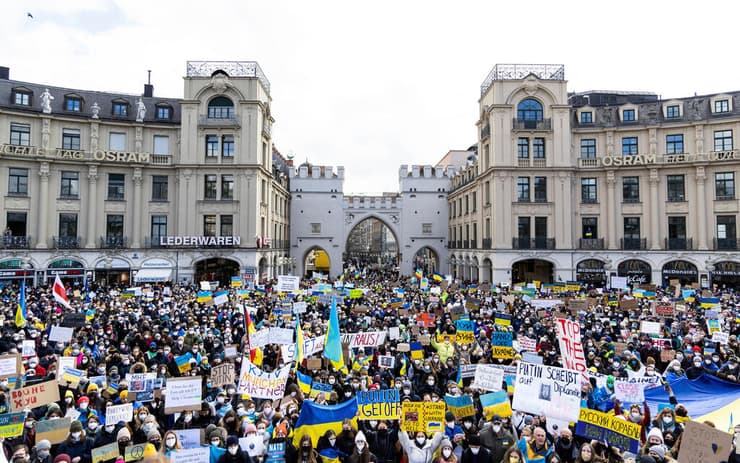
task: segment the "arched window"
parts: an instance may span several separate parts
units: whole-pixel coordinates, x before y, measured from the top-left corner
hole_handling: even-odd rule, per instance
[[[216,97],[209,102],[208,109],[208,118],[221,119],[234,118],[234,111],[233,102],[229,99],[225,97]]]
[[[543,121],[543,108],[541,103],[536,100],[530,98],[524,100],[520,102],[517,108],[517,119],[527,121]]]

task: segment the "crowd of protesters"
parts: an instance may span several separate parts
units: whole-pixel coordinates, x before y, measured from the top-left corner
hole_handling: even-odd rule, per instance
[[[637,308],[625,309],[610,303],[608,296],[627,292],[587,288],[558,295],[537,292],[534,298],[589,297],[589,309],[563,315],[579,322],[587,365],[593,373],[607,375],[606,396],[594,382],[584,384],[583,398],[589,407],[614,413],[641,426],[641,448],[635,455],[576,435],[573,427],[556,429],[547,426],[548,417],[523,413],[485,418],[470,378],[459,380],[460,365],[481,363],[512,364],[522,361],[520,353],[508,360],[492,358],[491,332],[505,330],[536,341],[536,354],[544,365],[563,366],[552,315],[559,307],[543,309],[530,303],[532,298],[510,288],[454,282],[435,294],[421,290],[418,281],[391,273],[349,272],[341,281],[366,290],[360,299],[344,298],[338,309],[342,334],[399,328],[399,336],[379,346],[353,352],[347,373],[333,370],[326,360],[314,371],[301,364],[298,371],[332,387],[332,391],[309,399],[300,388],[292,371],[283,401],[253,400],[239,393],[235,384],[213,388],[208,376],[213,366],[233,361],[238,372],[242,354],[249,351],[245,311],[256,328],[294,325],[293,317],[275,316],[275,309],[283,307],[287,295],[275,293],[271,281],[245,293],[231,288],[226,304],[197,303],[198,285],[157,284],[146,287],[141,295],[125,294],[125,287],[82,287],[66,282],[71,310],[54,301],[49,286],[25,287],[27,316],[24,326],[16,325],[19,285],[6,285],[2,290],[2,332],[0,354],[22,353],[23,341],[34,341],[34,355],[22,357],[24,376],[0,380],[0,414],[11,413],[9,390],[58,378],[60,357],[75,357],[75,368],[86,372],[77,385],[59,381],[60,401],[26,410],[22,435],[3,438],[0,462],[91,463],[93,449],[117,442],[120,454],[103,462],[126,462],[126,448],[133,444],[146,444],[139,461],[166,461],[183,448],[176,430],[203,429],[201,445],[210,447],[211,462],[261,463],[265,462],[314,463],[336,459],[344,463],[615,463],[624,462],[669,463],[677,459],[684,425],[693,412],[671,393],[671,404],[653,418],[647,405],[623,407],[609,389],[615,379],[630,375],[696,378],[706,373],[731,383],[739,383],[740,294],[716,289],[721,330],[730,335],[727,344],[711,344],[704,312],[697,301],[682,301],[683,309],[660,329],[667,346],[658,346],[639,330],[641,321],[664,321],[652,313],[650,298],[638,299]],[[443,401],[445,395],[474,397],[477,414],[459,418],[447,412],[444,433],[402,432],[398,421],[345,421],[340,430],[329,430],[315,442],[308,435],[293,443],[292,436],[305,399],[331,405],[353,400],[360,390],[397,388],[402,401]],[[203,377],[203,399],[200,410],[165,414],[164,397],[158,394],[146,402],[135,401],[132,421],[112,423],[105,419],[106,407],[129,402],[126,374],[154,372],[166,388],[167,378],[190,375]],[[302,280],[303,293],[290,300],[309,302],[301,321],[305,338],[325,335],[330,307],[317,301],[310,289],[317,281]],[[452,310],[462,306],[475,325],[475,343],[461,345],[443,338],[455,334]],[[73,416],[67,435],[60,443],[36,439],[36,423]],[[75,328],[71,342],[49,342],[50,327],[59,325],[70,312],[86,314],[86,323]],[[262,351],[261,369],[272,372],[285,365],[279,345],[267,344]],[[397,346],[429,335],[422,359],[413,360]],[[285,441],[285,455],[267,457],[268,445]],[[424,313],[436,314],[432,326],[419,326],[417,316]],[[191,353],[190,367],[183,373],[174,358]],[[510,313],[510,326],[496,325],[496,312]],[[395,356],[395,365],[390,369],[379,365],[378,356]],[[226,358],[225,347],[236,344],[240,356]],[[733,446],[728,462],[739,463],[740,457]],[[674,297],[657,288],[656,300]],[[667,347],[676,354],[670,358],[660,354]],[[740,436],[739,425],[734,428],[735,446]],[[355,304],[369,308],[365,311],[353,311]],[[88,380],[104,376],[103,385]],[[476,302],[472,308],[466,299],[472,297]]]

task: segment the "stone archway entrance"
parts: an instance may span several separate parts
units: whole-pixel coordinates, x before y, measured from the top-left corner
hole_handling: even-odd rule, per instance
[[[216,257],[218,258],[210,258],[201,260],[195,263],[194,268],[196,281],[218,281],[221,287],[229,287],[231,278],[240,274],[239,270],[240,266],[237,261],[227,258]]]
[[[512,267],[512,284],[521,283],[529,283],[535,281],[539,281],[542,283],[553,283],[554,266],[551,262],[539,259],[528,259],[520,261],[514,263]]]
[[[365,269],[369,270],[394,269],[398,266],[399,258],[398,240],[390,227],[380,219],[371,216],[357,223],[348,234],[343,257],[345,269],[350,268]]]
[[[314,272],[329,275],[331,266],[331,261],[329,255],[323,248],[318,247],[310,248],[304,257],[304,277],[311,278]]]
[[[425,276],[429,276],[436,272],[439,272],[439,258],[436,252],[429,247],[425,246],[417,251],[414,257],[414,269],[420,268]]]

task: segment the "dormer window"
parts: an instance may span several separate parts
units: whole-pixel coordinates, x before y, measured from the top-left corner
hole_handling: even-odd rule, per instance
[[[156,118],[159,120],[170,120],[172,117],[172,109],[170,105],[164,104],[158,104],[156,107]]]
[[[79,96],[73,95],[69,95],[65,97],[64,107],[66,111],[81,112],[82,108],[82,100]]]
[[[208,118],[217,119],[230,119],[234,117],[234,109],[233,102],[229,99],[225,97],[216,97],[209,102],[208,107]]]
[[[124,100],[113,100],[112,113],[115,117],[116,116],[126,117],[128,115],[128,111],[129,103]]]
[[[580,113],[580,123],[583,124],[592,124],[593,122],[593,113],[590,111],[585,111]]]
[[[714,102],[714,113],[722,113],[729,112],[729,100],[725,99],[721,100],[718,100]]]
[[[680,106],[676,105],[671,105],[666,108],[666,118],[670,119],[679,118],[680,118]]]
[[[32,92],[25,88],[17,88],[13,89],[12,96],[12,102],[17,105],[27,106],[31,105],[32,96]]]
[[[625,122],[632,122],[636,120],[635,111],[634,109],[624,109],[622,115],[622,121]]]

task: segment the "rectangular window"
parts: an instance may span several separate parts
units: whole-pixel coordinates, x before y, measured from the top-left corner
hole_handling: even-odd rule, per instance
[[[678,105],[671,105],[666,108],[666,117],[667,119],[680,118],[680,106]]]
[[[582,217],[582,239],[598,239],[598,217]]]
[[[230,135],[226,135],[222,137],[222,143],[221,148],[222,152],[222,156],[227,157],[233,157],[235,148],[234,141],[234,136]]]
[[[583,124],[589,124],[593,123],[593,113],[589,111],[584,111],[580,113],[580,123]]]
[[[221,200],[234,200],[234,179],[233,175],[221,175]]]
[[[206,147],[206,157],[214,157],[218,156],[218,136],[214,135],[206,135],[205,139]]]
[[[60,238],[68,238],[75,239],[78,237],[77,224],[77,214],[73,213],[59,213],[59,234]]]
[[[534,178],[534,198],[535,202],[547,202],[547,178],[538,176]]]
[[[467,195],[465,195],[465,214],[466,216],[469,212],[469,196]]]
[[[112,174],[108,174],[108,189],[107,200],[123,200],[125,193],[125,174]]]
[[[27,237],[27,212],[7,212],[6,219],[6,225],[7,229],[11,231],[12,236],[19,237]]]
[[[582,203],[597,203],[597,178],[583,178],[581,181],[581,199]]]
[[[532,151],[533,159],[545,159],[545,138],[534,138],[532,146]]]
[[[684,241],[686,238],[686,217],[680,216],[668,216],[668,234],[669,240],[679,239]],[[674,246],[668,246],[672,248]]]
[[[684,175],[667,175],[667,201],[685,201]]]
[[[730,216],[717,216],[717,229],[718,249],[736,249],[736,219],[734,215]]]
[[[204,218],[204,233],[203,231],[204,236],[216,236],[216,215],[205,215]]]
[[[729,100],[724,99],[726,100],[718,100],[714,102],[714,113],[720,113],[729,112]]]
[[[594,159],[596,156],[596,139],[581,139],[580,155],[581,159]]]
[[[530,181],[529,177],[518,177],[517,184],[517,200],[520,202],[530,202]]]
[[[204,200],[217,200],[217,175],[205,175],[205,181]]]
[[[635,110],[633,109],[627,109],[623,110],[623,119],[621,119],[625,122],[635,121]]]
[[[622,155],[634,155],[638,154],[638,141],[637,137],[622,137]]]
[[[167,236],[167,215],[155,215],[151,217],[151,243],[156,246],[160,241],[160,237],[164,237]]]
[[[109,149],[112,151],[126,151],[126,133],[109,133]]]
[[[640,240],[640,217],[624,217],[624,236],[625,240]]]
[[[640,200],[639,177],[623,177],[623,202],[639,202]]]
[[[724,130],[720,131],[714,131],[714,151],[728,151],[733,150],[733,135],[732,130]]]
[[[475,212],[477,208],[477,194],[478,193],[474,192],[472,194],[472,211]]]
[[[65,110],[68,111],[80,112],[81,110],[81,100],[77,98],[69,98],[69,97],[65,99]]]
[[[168,176],[164,175],[152,175],[152,201],[168,201]]]
[[[18,124],[10,123],[10,144],[18,146],[30,146],[30,125],[24,124]]]
[[[61,187],[60,196],[63,198],[79,198],[79,172],[67,171],[61,171]]]
[[[29,93],[21,92],[15,92],[14,95],[14,102],[16,105],[20,105],[29,106],[30,104],[30,95]]]
[[[735,198],[734,183],[734,172],[722,172],[715,174],[715,191],[717,200],[731,200]]]
[[[63,133],[62,148],[66,150],[80,150],[80,129],[63,129]]]
[[[519,137],[517,146],[518,154],[518,159],[529,159],[529,138],[523,137]]]
[[[425,234],[431,234],[432,232],[432,223],[423,223],[422,226],[422,233]]]
[[[311,223],[311,233],[314,234],[320,234],[321,232],[321,223]]]
[[[675,134],[671,135],[666,135],[666,154],[670,155],[673,154],[684,154],[684,141],[683,134]]]
[[[484,185],[484,205],[489,205],[491,201],[490,198],[490,181],[486,181]]]
[[[535,239],[539,240],[547,238],[548,233],[547,226],[547,217],[535,217],[534,225],[534,229]],[[541,245],[537,247],[542,247]]]
[[[170,107],[164,106],[158,106],[157,109],[157,119],[170,119],[171,115],[171,111]]]
[[[20,168],[9,168],[9,172],[8,195],[28,195],[28,169]]]
[[[233,215],[220,215],[220,236],[233,236]]]
[[[155,135],[153,138],[153,154],[158,155],[169,155],[169,136]]]
[[[518,236],[520,240],[524,239],[528,240],[531,235],[531,221],[530,217],[518,217]]]
[[[123,229],[124,217],[123,215],[113,214],[115,215],[107,215],[106,222],[106,238],[108,242],[121,242],[123,237],[124,231]]]
[[[128,112],[128,104],[126,103],[120,102],[116,102],[114,103],[113,104],[113,115],[118,116],[127,116]]]

